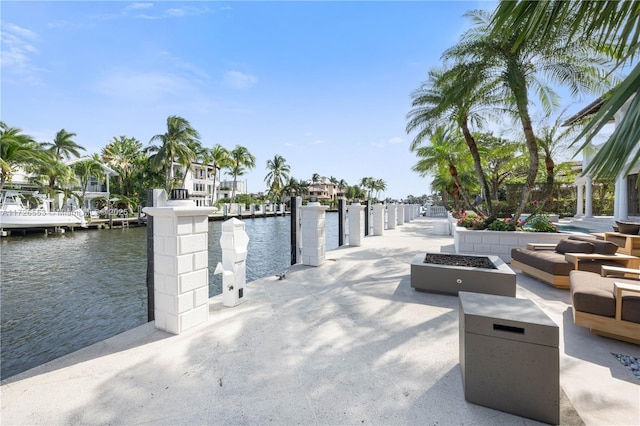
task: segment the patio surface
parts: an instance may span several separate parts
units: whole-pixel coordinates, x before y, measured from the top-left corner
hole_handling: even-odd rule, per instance
[[[380,235],[364,238],[362,247],[344,247],[327,253],[327,262],[319,267],[294,266],[283,281],[271,276],[248,284],[245,303],[233,308],[221,307],[221,296],[212,297],[210,321],[177,337],[155,329],[152,322],[3,381],[1,388],[1,424],[6,425],[29,424],[331,424],[404,424],[427,425],[466,424],[539,424],[534,421],[465,402],[458,356],[458,297],[417,292],[410,287],[410,263],[416,253],[431,251],[453,252],[452,237],[432,235],[433,219],[419,218]],[[558,290],[518,273],[517,297],[533,299],[560,327],[561,386],[568,398],[563,405],[562,424],[640,424],[640,382],[610,354],[619,353],[640,357],[640,346],[600,337],[573,325],[568,290]]]

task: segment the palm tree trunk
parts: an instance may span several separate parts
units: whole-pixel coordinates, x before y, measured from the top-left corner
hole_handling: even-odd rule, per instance
[[[454,165],[450,164],[449,167],[449,171],[458,189],[459,194],[461,195],[466,205],[470,208],[476,213],[481,214],[473,205],[467,192],[464,188],[458,176],[457,169]]]
[[[474,161],[475,171],[483,189],[485,200],[484,199],[486,214],[490,217],[493,213],[492,204],[490,194],[490,189],[483,170],[481,161],[476,142],[471,133],[468,127],[467,121],[465,118],[460,124],[464,138],[468,146]]]
[[[537,176],[539,161],[538,147],[532,127],[531,120],[528,114],[528,110],[526,108],[521,114],[521,119],[527,148],[529,152],[529,166],[523,192],[521,201],[514,214],[514,218],[517,219],[522,213],[529,200],[530,193],[533,188]]]

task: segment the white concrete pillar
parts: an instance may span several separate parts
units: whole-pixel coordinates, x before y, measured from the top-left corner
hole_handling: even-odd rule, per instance
[[[223,279],[222,287],[223,293],[223,305],[229,307],[235,306],[245,301],[244,295],[244,291],[246,284],[246,262],[249,238],[245,230],[245,223],[235,218],[232,218],[222,223],[222,229],[220,241],[222,252],[222,260],[216,268],[215,273],[223,273]]]
[[[163,205],[143,208],[143,211],[153,217],[154,255],[154,303],[155,327],[172,333],[179,334],[197,325],[207,322],[209,313],[208,224],[208,215],[216,210],[211,207],[196,207],[192,200],[180,200],[178,201],[168,201]]]
[[[583,211],[584,201],[583,196],[584,190],[584,186],[581,182],[576,184],[577,188],[577,196],[576,213],[576,217],[582,217],[583,215],[584,209]]]
[[[301,208],[301,220],[302,224],[301,228],[302,240],[302,264],[312,266],[320,266],[325,262],[326,240],[325,222],[327,206],[323,206],[318,202],[311,202]]]
[[[403,225],[404,223],[405,212],[404,214],[405,207],[404,204],[398,204],[397,209],[397,224],[399,225]]]
[[[409,204],[405,204],[404,207],[404,221],[408,223],[409,222],[411,221],[411,205]]]
[[[592,180],[591,176],[586,176],[585,195],[585,218],[593,218],[592,210],[592,206],[593,202],[592,199],[593,191],[592,184]]]
[[[361,246],[364,235],[364,210],[365,206],[361,205],[359,202],[353,202],[349,207],[348,215],[349,219],[349,246]]]
[[[388,215],[387,224],[387,228],[390,229],[395,229],[396,225],[397,217],[396,219],[397,213],[397,206],[394,202],[394,204],[389,204],[387,207]]]
[[[384,221],[385,207],[382,203],[378,203],[373,206],[373,234],[378,236],[383,235],[384,231]]]
[[[627,176],[623,174],[618,177],[616,181],[615,188],[614,198],[615,202],[614,209],[614,219],[623,221],[628,220],[628,195],[627,180]]]

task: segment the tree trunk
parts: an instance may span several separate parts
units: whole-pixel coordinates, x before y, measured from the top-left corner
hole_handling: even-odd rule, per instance
[[[489,186],[482,168],[481,161],[476,142],[469,130],[466,118],[460,122],[460,124],[464,137],[473,158],[476,174],[481,184],[483,191],[485,207],[486,213],[490,217],[493,213]]]
[[[458,191],[460,195],[463,199],[466,205],[473,210],[476,214],[481,214],[473,205],[468,194],[466,190],[463,186],[458,176],[457,169],[454,165],[450,164],[449,167],[449,171],[457,187]]]

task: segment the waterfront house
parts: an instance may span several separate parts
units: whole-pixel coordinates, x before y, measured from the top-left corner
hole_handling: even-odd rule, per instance
[[[309,199],[309,197],[316,197],[317,200],[321,202],[324,201],[333,201],[339,198],[344,196],[344,192],[338,189],[336,184],[327,181],[327,177],[320,177],[320,182],[314,183],[309,184],[309,193],[305,197],[305,199]]]

